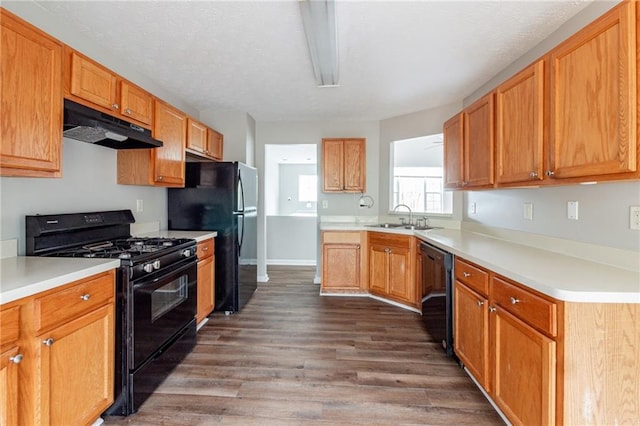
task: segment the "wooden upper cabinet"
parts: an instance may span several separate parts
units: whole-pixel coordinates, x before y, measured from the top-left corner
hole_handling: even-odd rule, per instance
[[[0,175],[5,176],[61,177],[62,120],[63,116],[62,87],[62,62],[63,44],[7,11],[0,8],[1,46],[0,65],[1,69],[0,98],[2,109],[0,116]]]
[[[553,178],[591,177],[637,172],[637,88],[636,39],[636,1],[625,1],[551,51],[551,91],[549,173]]]
[[[208,150],[211,157],[219,161],[223,161],[223,139],[224,139],[222,134],[212,129],[207,129],[208,145]]]
[[[187,141],[186,148],[202,153],[206,154],[207,148],[207,127],[203,124],[196,120],[189,117],[187,121]]]
[[[99,110],[111,115],[134,123],[143,127],[150,128],[153,124],[153,95],[141,88],[122,78],[112,71],[89,58],[66,46],[65,51],[65,71],[66,75],[65,82],[65,96],[75,101]]]
[[[366,147],[364,138],[353,138],[351,139],[323,139],[322,150],[323,192],[364,192],[366,185]]]
[[[486,95],[444,123],[443,130],[444,140],[445,188],[489,187],[494,185],[494,92]]]
[[[463,123],[462,113],[459,113],[444,123],[443,131],[444,145],[444,160],[445,164],[444,173],[444,185],[448,188],[458,188],[462,187],[464,180],[464,172]]]
[[[493,185],[494,179],[494,93],[492,92],[477,101],[463,111],[464,123],[464,175],[465,177],[463,185],[466,187],[488,187]]]
[[[187,129],[187,116],[183,113],[165,102],[155,99],[154,104],[154,123],[153,136],[163,142],[163,147],[148,149],[118,150],[117,157],[118,170],[117,177],[118,184],[146,185],[174,187],[183,187],[185,180],[184,174],[185,166],[185,152]]]
[[[545,60],[541,59],[498,87],[496,91],[496,180],[498,184],[522,183],[542,180],[544,175],[543,153],[545,138],[544,128]]]

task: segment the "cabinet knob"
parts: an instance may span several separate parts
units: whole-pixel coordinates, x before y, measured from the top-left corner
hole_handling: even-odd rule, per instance
[[[384,251],[386,253],[390,253],[390,249],[389,248],[385,248]]]
[[[512,297],[510,297],[510,300],[511,304],[515,304],[514,305],[520,302],[518,298]]]
[[[116,110],[119,109],[119,104],[115,103],[113,105],[112,103],[112,108]]]
[[[531,171],[533,172],[530,172],[529,176],[532,178],[536,178],[538,177],[538,173],[535,171]]]
[[[45,340],[44,339],[42,343],[46,346],[50,346],[54,343],[54,339],[53,338],[49,338]]]
[[[361,246],[360,248],[360,245],[356,245],[356,249],[360,250]]]
[[[124,113],[128,115],[131,115],[132,112],[131,109],[127,108],[128,109],[125,109]]]
[[[478,306],[480,307],[484,305],[484,302],[480,300],[478,300],[477,303]]]
[[[203,251],[206,251],[204,252],[208,251],[208,246],[204,246],[203,249]]]
[[[21,363],[21,362],[23,358],[23,354],[17,354],[17,355],[10,357],[9,360],[14,363],[17,364]]]
[[[90,294],[85,294],[80,296],[80,299],[84,301],[88,301],[90,298]]]
[[[547,176],[551,177],[555,175],[555,172],[551,170],[547,170],[546,173]]]
[[[493,307],[489,307],[488,309],[490,313],[496,312],[497,308]]]
[[[470,277],[471,275],[471,274],[467,272],[463,272],[463,276],[466,278]]]
[[[163,179],[163,176],[158,176],[157,180],[160,181],[164,180]]]

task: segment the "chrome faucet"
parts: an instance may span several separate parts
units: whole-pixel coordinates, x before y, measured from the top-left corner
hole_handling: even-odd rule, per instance
[[[409,212],[409,220],[408,225],[413,225],[413,221],[412,212],[411,208],[408,205],[404,204],[398,204],[393,208],[393,212],[397,212],[395,211],[400,207],[405,207]]]

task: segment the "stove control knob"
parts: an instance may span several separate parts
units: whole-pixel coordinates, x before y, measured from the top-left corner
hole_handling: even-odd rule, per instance
[[[154,269],[153,264],[149,263],[144,265],[143,266],[143,270],[148,273],[152,272]]]
[[[192,254],[192,250],[190,249],[186,249],[182,251],[182,256],[186,258],[190,257]]]
[[[155,260],[153,263],[153,268],[156,270],[160,269],[161,265],[161,264],[160,260]]]

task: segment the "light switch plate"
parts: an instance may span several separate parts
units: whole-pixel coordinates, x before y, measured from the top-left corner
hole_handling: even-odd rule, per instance
[[[569,201],[567,204],[567,218],[571,220],[578,220],[578,205],[579,205],[578,201]]]
[[[523,218],[526,220],[533,220],[533,203],[529,202],[525,202],[523,205]]]
[[[476,203],[474,202],[473,201],[470,205],[470,213],[472,214],[476,214],[477,210]]]
[[[631,230],[640,230],[640,206],[630,206],[630,225],[629,225]]]

